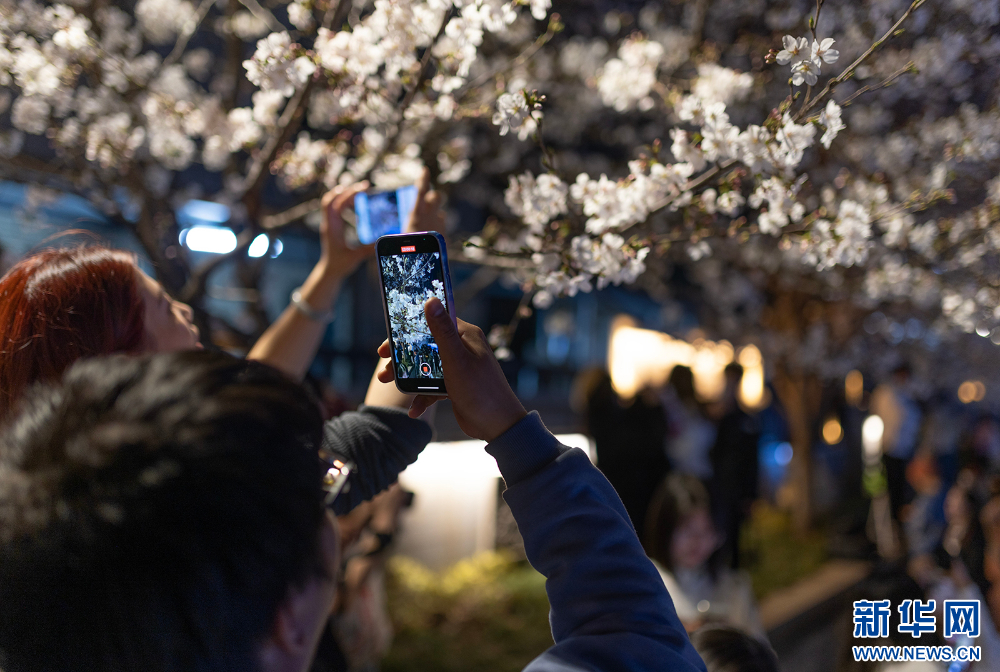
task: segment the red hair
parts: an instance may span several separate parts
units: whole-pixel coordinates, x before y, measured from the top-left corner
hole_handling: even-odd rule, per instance
[[[98,246],[86,246],[66,249],[48,249],[25,258],[0,279],[0,418],[6,416],[28,386],[36,382],[56,380],[72,363],[81,358],[120,352],[137,352],[142,349],[144,337],[144,302],[140,291],[135,258],[131,253]]]

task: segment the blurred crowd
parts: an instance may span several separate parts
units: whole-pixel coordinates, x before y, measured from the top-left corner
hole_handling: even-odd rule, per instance
[[[662,390],[644,389],[632,400],[620,399],[607,372],[598,368],[583,375],[579,381],[585,404],[587,430],[595,440],[598,466],[617,490],[650,558],[654,561],[672,597],[678,614],[690,633],[706,624],[727,624],[767,642],[740,553],[739,534],[757,496],[760,429],[757,418],[742,409],[737,397],[744,370],[735,362],[725,368],[725,388],[719,400],[706,405],[697,398],[692,370],[684,365],[675,366]]]
[[[737,395],[743,371],[737,363],[725,368],[725,389],[720,398],[707,404],[696,396],[692,370],[677,364],[662,389],[643,389],[632,400],[619,397],[606,370],[594,369],[580,376],[577,393],[584,401],[587,429],[595,441],[598,466],[618,491],[648,554],[657,567],[688,632],[722,624],[767,643],[739,542],[758,494],[761,422],[741,407]],[[855,592],[858,600],[891,598],[893,606],[906,599],[935,600],[940,624],[944,599],[981,600],[983,635],[973,643],[981,647],[983,659],[971,667],[949,668],[945,662],[863,663],[852,660],[850,644],[957,644],[926,636],[918,640],[895,631],[900,617],[894,610],[889,641],[852,641],[851,632],[845,631],[838,669],[919,672],[1000,669],[1000,636],[995,625],[1000,617],[1000,420],[991,414],[975,414],[945,394],[919,401],[914,394],[910,367],[901,364],[866,399],[868,413],[880,419],[880,433],[855,445],[865,452],[865,494],[870,502],[866,542],[876,570]]]

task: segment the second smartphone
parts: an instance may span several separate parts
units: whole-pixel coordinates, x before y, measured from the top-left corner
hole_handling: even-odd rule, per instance
[[[356,228],[359,241],[364,244],[370,244],[381,236],[401,233],[416,205],[418,190],[416,186],[410,185],[391,191],[368,193],[362,192],[355,195],[354,206],[356,217]]]
[[[424,303],[434,296],[441,300],[454,323],[455,317],[446,247],[443,236],[434,232],[382,236],[376,243],[376,249],[383,302],[396,386],[403,393],[414,394],[446,395],[442,364],[437,345],[430,332],[424,313]]]

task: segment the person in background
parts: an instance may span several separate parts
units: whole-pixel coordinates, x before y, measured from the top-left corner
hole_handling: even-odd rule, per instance
[[[610,375],[603,369],[593,369],[581,374],[577,381],[578,396],[583,397],[587,431],[594,440],[599,468],[612,484],[622,501],[635,529],[641,530],[649,503],[658,484],[670,469],[663,447],[666,434],[666,421],[662,405],[649,390],[640,391],[633,400],[623,400],[614,389]]]
[[[724,626],[707,626],[692,634],[692,642],[705,663],[708,672],[780,672],[779,663],[775,653],[768,644],[738,629]]]
[[[938,472],[937,463],[932,454],[923,453],[917,455],[909,464],[906,471],[906,478],[917,495],[905,511],[903,528],[909,555],[915,558],[932,554],[939,543],[946,527],[945,510],[945,502],[947,491]]]
[[[384,568],[388,550],[398,529],[400,513],[412,503],[413,494],[396,484],[364,504],[361,517],[357,516],[362,506],[348,514],[352,518],[350,536],[345,530],[344,520],[339,520],[345,538],[342,583],[335,603],[331,626],[348,662],[344,669],[352,672],[377,672],[381,662],[391,646],[393,631],[386,605],[386,596],[384,584]]]
[[[740,533],[744,522],[749,516],[751,507],[757,496],[759,467],[758,446],[760,439],[760,427],[756,419],[743,411],[739,404],[738,395],[744,367],[736,363],[731,363],[725,367],[725,389],[719,405],[719,419],[716,439],[710,455],[713,471],[711,487],[716,524],[725,536],[722,557],[728,561],[732,569],[740,568]]]
[[[201,347],[199,329],[193,324],[191,308],[166,294],[162,286],[139,269],[133,253],[96,246],[44,250],[22,260],[0,279],[0,420],[10,415],[25,390],[34,383],[55,381],[77,359],[115,353],[137,354],[181,351]],[[320,233],[321,257],[287,308],[249,351],[248,358],[274,366],[296,380],[302,380],[315,356],[341,284],[372,251],[372,246],[350,248],[345,241],[342,212],[367,184],[336,188],[323,197]],[[360,411],[339,416],[325,426],[326,449],[356,463],[358,468],[352,475],[349,493],[337,500],[340,514],[388,487],[408,464],[412,463],[432,436],[428,424],[405,415],[412,398],[373,379]],[[438,193],[431,191],[426,171],[421,180],[416,209],[408,224],[408,231],[441,227]]]
[[[912,397],[910,390],[911,371],[908,365],[902,364],[893,370],[890,381],[880,385],[873,391],[871,399],[871,411],[882,419],[884,426],[882,438],[882,448],[892,515],[897,523],[901,521],[900,514],[903,506],[911,500],[913,494],[906,481],[906,466],[913,456],[918,443],[922,416],[919,407]]]
[[[336,520],[324,512],[324,471],[317,454],[323,424],[316,405],[300,387],[264,365],[210,352],[184,352],[136,358],[120,357],[79,363],[52,387],[35,389],[0,439],[0,653],[5,672],[64,669],[101,672],[218,671],[300,672],[308,667],[336,592],[335,574],[339,558]],[[582,450],[561,446],[535,413],[527,414],[510,388],[482,330],[449,316],[440,300],[430,299],[424,314],[442,356],[446,384],[458,424],[468,436],[486,441],[506,483],[505,497],[522,533],[529,562],[545,577],[554,645],[526,666],[526,672],[576,672],[602,670],[705,672],[615,492]],[[409,413],[418,416],[440,398],[416,396]],[[392,382],[392,366],[377,372],[382,383]]]
[[[994,623],[1000,623],[1000,481],[993,479],[991,490],[991,497],[981,510],[979,518],[984,533],[985,547],[983,568],[984,576],[989,584],[989,589],[985,596],[986,603],[991,613]]]
[[[728,625],[749,632],[763,641],[767,639],[760,621],[749,578],[745,573],[721,567],[719,552],[724,540],[713,523],[708,492],[699,480],[692,475],[672,474],[662,482],[651,503],[645,525],[645,546],[672,598],[679,617],[689,632],[696,630],[706,623]]]
[[[693,374],[689,367],[677,364],[671,371],[667,385],[662,394],[662,398],[668,421],[668,434],[666,444],[666,451],[673,471],[694,475],[707,484],[710,483],[713,473],[710,457],[710,451],[716,439],[716,427],[704,417],[703,408],[696,397]]]
[[[940,607],[945,600],[979,600],[984,607],[981,611],[981,633],[974,643],[982,649],[982,659],[974,669],[991,670],[1000,668],[1000,637],[991,614],[990,603],[987,598],[991,593],[991,585],[986,573],[992,570],[988,566],[989,547],[984,529],[981,523],[981,510],[975,494],[976,479],[972,470],[961,471],[955,484],[948,490],[944,506],[947,527],[934,554],[935,564],[910,562],[910,573],[925,591],[929,599],[935,599]]]

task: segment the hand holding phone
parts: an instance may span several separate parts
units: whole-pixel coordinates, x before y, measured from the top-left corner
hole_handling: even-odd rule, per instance
[[[364,244],[370,244],[382,236],[399,234],[407,224],[417,204],[418,196],[418,188],[414,184],[391,191],[368,193],[362,192],[355,194],[354,207],[356,215],[356,228],[359,241]]]
[[[380,282],[390,347],[388,355],[392,361],[397,389],[407,394],[446,394],[442,365],[437,345],[428,327],[423,310],[424,302],[435,296],[445,305],[451,306],[451,288],[447,262],[446,246],[443,237],[437,232],[383,236],[375,244],[380,273]]]
[[[479,328],[460,319],[455,323],[440,301],[431,298],[425,305],[425,314],[428,325],[439,347],[448,392],[459,427],[469,436],[490,442],[494,440],[523,418],[527,413],[510,387],[484,333]],[[410,417],[418,417],[441,397],[421,395],[415,398],[410,409]],[[377,374],[380,381],[387,383],[393,380],[394,373],[391,364]],[[379,355],[388,356],[389,344],[387,340],[379,349]]]

